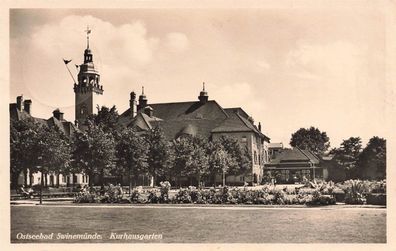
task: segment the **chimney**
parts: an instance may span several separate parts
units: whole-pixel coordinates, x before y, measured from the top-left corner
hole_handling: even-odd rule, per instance
[[[29,114],[31,114],[31,107],[32,101],[30,100],[25,100],[24,103],[24,111]]]
[[[21,96],[17,96],[17,109],[20,111],[22,111],[23,95],[22,94]]]
[[[147,102],[148,102],[146,95],[144,93],[144,87],[142,87],[142,93],[139,97],[139,104],[137,108],[139,109],[137,110],[139,110],[147,106]]]
[[[62,121],[63,119],[63,114],[65,113],[61,112],[57,107],[57,109],[53,111],[53,115],[57,120]]]
[[[252,124],[254,124],[254,120],[253,117],[249,116],[248,121]]]
[[[150,117],[154,116],[153,115],[153,108],[149,106],[148,106],[144,108],[144,113]]]
[[[137,114],[137,107],[136,94],[133,90],[130,94],[130,98],[129,103],[130,107],[131,115],[132,118],[136,116]]]
[[[258,125],[258,129],[261,133],[261,122],[259,122]]]

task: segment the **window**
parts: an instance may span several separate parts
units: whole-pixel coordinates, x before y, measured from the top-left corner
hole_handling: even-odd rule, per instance
[[[281,172],[282,180],[287,181],[289,180],[289,170],[282,170]]]
[[[242,143],[246,143],[247,141],[247,137],[246,136],[242,136],[241,141]]]
[[[257,164],[257,153],[258,152],[254,151],[254,164]]]

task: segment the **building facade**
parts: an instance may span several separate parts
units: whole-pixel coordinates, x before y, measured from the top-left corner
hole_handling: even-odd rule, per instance
[[[261,124],[255,125],[253,119],[241,107],[233,108],[223,108],[214,100],[209,100],[208,92],[204,88],[200,93],[197,100],[184,102],[154,103],[149,103],[146,95],[143,90],[137,101],[135,92],[130,93],[130,107],[120,115],[119,122],[126,127],[133,127],[141,131],[146,131],[158,126],[163,130],[166,138],[170,141],[178,138],[183,135],[200,136],[212,141],[224,136],[230,137],[238,140],[239,144],[244,148],[246,147],[252,158],[252,166],[249,175],[230,175],[226,176],[226,180],[227,184],[231,184],[240,185],[246,182],[251,183],[259,183],[263,175],[264,164],[269,161],[268,148],[269,138],[261,132]],[[221,183],[222,177],[218,175],[216,182]]]
[[[322,179],[328,179],[328,171],[326,166],[324,166],[321,158],[308,150],[303,150],[297,147],[291,149],[283,148],[283,143],[275,143],[269,145],[270,161],[265,164],[265,171],[267,175],[275,178],[278,183],[299,183],[305,180]]]
[[[126,127],[133,127],[143,132],[158,126],[163,129],[166,138],[170,141],[184,135],[200,136],[209,140],[215,140],[222,136],[230,137],[238,140],[239,144],[251,154],[252,165],[248,175],[229,175],[225,178],[228,184],[260,183],[263,176],[264,164],[269,161],[268,144],[271,140],[261,132],[261,124],[255,125],[253,118],[246,113],[241,107],[231,108],[223,108],[214,100],[210,100],[204,85],[196,100],[184,102],[154,103],[149,103],[143,88],[142,93],[138,98],[135,92],[130,93],[130,107],[119,116],[119,123]],[[84,52],[83,64],[78,65],[79,72],[73,88],[75,95],[75,123],[68,122],[63,117],[63,113],[58,109],[53,112],[53,116],[48,119],[35,118],[31,116],[31,100],[23,101],[23,97],[17,97],[17,103],[10,105],[10,112],[12,119],[22,119],[27,116],[49,126],[56,126],[62,129],[66,135],[71,136],[75,130],[85,130],[87,118],[94,113],[94,109],[98,106],[97,97],[104,94],[103,86],[100,82],[100,75],[94,65],[93,54],[89,46],[89,31],[87,31],[87,47]],[[87,184],[89,179],[85,174],[63,175],[54,177],[50,174],[45,179],[51,185],[80,184]],[[21,179],[21,183],[30,184],[35,184],[42,175],[38,173],[26,173]],[[216,177],[217,182],[221,183],[222,177]],[[69,61],[65,60],[66,68]],[[147,177],[141,179],[148,181]]]
[[[31,99],[23,100],[23,95],[16,97],[16,103],[10,103],[9,109],[10,119],[15,121],[27,119],[31,119],[43,126],[55,127],[69,138],[79,129],[72,123],[64,119],[63,114],[59,109],[55,109],[52,116],[48,119],[35,117],[31,115],[33,105]],[[40,171],[32,172],[28,169],[20,174],[18,180],[18,185],[32,186],[41,184],[42,181],[45,186],[72,186],[89,184],[89,176],[82,173],[70,174],[57,174],[52,172],[42,175]]]

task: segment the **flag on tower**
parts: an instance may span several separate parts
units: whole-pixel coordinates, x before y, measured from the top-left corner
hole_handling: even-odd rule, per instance
[[[63,59],[63,60],[66,65],[72,61],[73,60],[67,60]]]

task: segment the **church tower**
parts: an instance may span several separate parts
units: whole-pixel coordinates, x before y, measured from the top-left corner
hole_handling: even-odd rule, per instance
[[[93,55],[89,46],[89,35],[91,31],[88,27],[86,31],[87,35],[87,47],[84,52],[84,60],[83,64],[79,65],[78,82],[74,84],[75,100],[75,116],[76,124],[81,128],[84,124],[88,116],[93,114],[96,105],[94,101],[96,95],[103,95],[103,87],[100,83],[100,76],[99,72],[95,69],[93,61]]]

